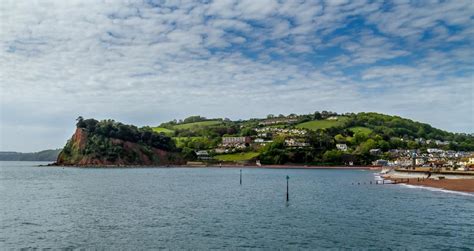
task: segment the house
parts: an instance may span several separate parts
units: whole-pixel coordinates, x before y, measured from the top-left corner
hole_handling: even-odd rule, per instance
[[[388,161],[386,160],[380,159],[375,161],[372,163],[374,166],[388,166]]]
[[[427,152],[431,154],[436,153],[443,153],[444,151],[440,149],[434,148],[429,148],[428,147]]]
[[[347,151],[348,149],[347,145],[345,144],[336,144],[336,148],[339,150],[343,151]]]
[[[468,164],[470,165],[474,165],[474,155],[471,155],[468,159]]]
[[[338,120],[338,117],[336,116],[331,116],[326,119],[328,120]]]
[[[426,143],[425,139],[421,138],[416,138],[415,141],[416,142],[420,144],[425,144]]]
[[[255,144],[259,144],[264,146],[268,143],[272,143],[274,141],[272,140],[267,140],[260,138],[256,138],[254,141]]]
[[[436,140],[435,143],[437,145],[449,145],[450,143],[451,142],[447,141]]]
[[[297,139],[291,138],[289,139],[285,139],[285,145],[289,147],[305,147],[309,146],[309,144],[305,142],[296,140]]]
[[[415,165],[420,166],[421,166],[426,163],[425,159],[421,158],[416,158],[415,161]]]
[[[379,155],[383,152],[379,149],[370,149],[369,152],[371,155]]]
[[[234,145],[243,144],[247,144],[251,143],[251,138],[249,137],[222,137],[222,144],[225,145]]]
[[[213,158],[211,156],[210,158],[208,151],[202,150],[195,152],[197,156],[198,159],[201,160],[209,160]]]

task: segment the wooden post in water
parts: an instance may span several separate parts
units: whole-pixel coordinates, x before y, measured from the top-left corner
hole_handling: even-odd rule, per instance
[[[240,169],[240,185],[242,185],[242,169]]]
[[[287,184],[286,200],[288,203],[289,199],[289,176],[286,176]]]

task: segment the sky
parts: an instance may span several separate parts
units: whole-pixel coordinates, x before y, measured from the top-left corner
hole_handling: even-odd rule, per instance
[[[453,132],[474,133],[474,0],[428,1],[394,1],[336,0],[316,1],[256,0],[180,1],[150,0],[143,1],[123,0],[2,0],[0,7],[0,151],[35,151],[62,147],[74,131],[76,117],[114,119],[128,124],[151,125],[192,115],[237,119],[263,117],[269,114],[311,113],[324,110],[339,112],[378,112],[405,117]]]

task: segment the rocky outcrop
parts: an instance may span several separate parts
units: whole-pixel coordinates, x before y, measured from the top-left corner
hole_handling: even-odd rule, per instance
[[[175,152],[171,152],[134,142],[125,141],[120,139],[112,138],[108,138],[96,135],[91,135],[82,128],[77,128],[73,135],[61,152],[58,157],[56,165],[67,166],[71,165],[76,166],[149,166],[172,165],[179,165],[185,163],[180,154]]]

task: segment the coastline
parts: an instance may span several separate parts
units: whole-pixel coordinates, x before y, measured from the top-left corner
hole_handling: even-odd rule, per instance
[[[396,178],[387,178],[396,184],[403,184],[415,186],[437,188],[447,190],[462,192],[474,193],[474,179],[442,179],[438,180],[430,179],[426,179],[410,178],[406,179]]]
[[[199,164],[172,165],[111,165],[62,165],[55,163],[51,163],[46,165],[38,165],[44,167],[50,166],[55,167],[66,167],[89,168],[244,168],[267,169],[328,169],[351,170],[370,170],[379,171],[383,168],[380,166],[338,166],[316,165],[296,165],[292,164],[284,165],[255,165],[233,164],[218,165],[214,164],[213,165]]]

